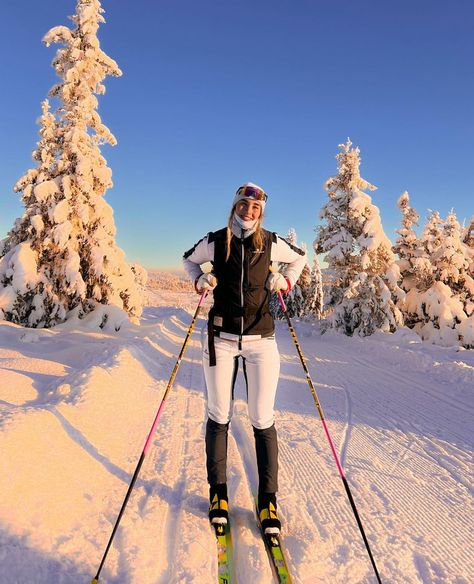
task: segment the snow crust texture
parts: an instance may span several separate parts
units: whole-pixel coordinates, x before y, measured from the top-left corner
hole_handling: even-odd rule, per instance
[[[129,325],[116,332],[90,330],[79,321],[76,328],[28,329],[4,321],[0,323],[0,452],[0,584],[73,584],[90,581],[96,571],[196,305],[197,297],[189,292],[150,292],[149,305],[144,311],[140,327]],[[473,555],[469,548],[472,532],[472,486],[474,351],[428,345],[404,327],[393,334],[377,333],[368,338],[348,337],[331,332],[321,335],[317,325],[294,319],[295,327],[384,582],[399,584],[470,584],[474,572]],[[209,583],[217,580],[215,544],[207,519],[207,490],[204,461],[205,390],[200,361],[203,322],[200,318],[163,413],[153,441],[100,579],[105,584]],[[285,322],[276,323],[282,366],[276,406],[281,468],[279,501],[290,568],[298,584],[321,583],[370,584],[375,580]],[[229,446],[228,480],[235,547],[235,563],[239,582],[265,584],[272,581],[268,560],[254,520],[252,495],[257,478],[253,436],[246,412],[244,382],[239,372]]]

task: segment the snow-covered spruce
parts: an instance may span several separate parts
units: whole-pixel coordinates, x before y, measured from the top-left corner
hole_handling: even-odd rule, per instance
[[[298,280],[292,288],[290,292],[284,296],[287,312],[290,318],[305,316],[306,305],[311,283],[311,271],[309,265],[306,265],[303,270]],[[281,320],[285,318],[277,294],[272,294],[269,305],[270,311],[272,315],[275,319]],[[306,249],[304,244],[299,245],[297,239],[297,235],[294,228],[290,228],[286,239],[290,244],[296,246]]]
[[[425,248],[416,234],[414,226],[418,225],[419,215],[415,209],[410,206],[409,192],[405,191],[400,197],[396,205],[401,209],[402,216],[401,227],[396,231],[399,235],[392,250],[399,256],[397,263],[400,269],[401,277],[401,287],[407,295],[397,304],[403,313],[404,323],[408,328],[413,328],[422,321],[422,316],[417,308],[420,304],[420,295],[432,282],[432,265]]]
[[[392,251],[392,245],[383,230],[379,210],[364,191],[377,189],[361,177],[359,172],[360,156],[358,148],[353,148],[350,139],[340,147],[341,151],[337,156],[338,174],[328,179],[325,186],[329,199],[321,210],[320,218],[327,223],[319,228],[316,243],[317,253],[326,253],[325,258],[330,270],[334,275],[334,280],[329,290],[327,307],[331,314],[323,324],[323,330],[331,328],[349,335],[357,334],[361,336],[369,335],[377,331],[394,331],[402,322],[402,315],[395,303],[405,296],[399,285],[400,271]]]
[[[305,296],[303,311],[304,316],[307,317],[318,320],[322,317],[324,301],[323,286],[321,269],[319,263],[316,248],[315,251],[313,266],[310,272],[310,281]],[[304,270],[301,276],[303,276]]]
[[[405,191],[398,200],[397,205],[400,209],[402,214],[401,228],[396,231],[399,236],[396,240],[393,250],[399,257],[397,263],[400,269],[401,279],[401,287],[406,293],[416,286],[417,279],[417,275],[419,268],[415,263],[420,254],[420,248],[421,244],[415,231],[414,226],[418,225],[419,215],[415,209],[410,206],[409,192]]]
[[[463,234],[463,241],[467,247],[467,251],[469,259],[469,272],[472,278],[474,275],[474,214],[470,220],[469,225],[464,229]]]
[[[71,18],[75,25],[74,30],[61,25],[52,29],[43,38],[44,44],[59,43],[63,46],[58,49],[52,64],[61,81],[50,90],[50,95],[60,103],[53,115],[50,111],[48,101],[43,102],[43,112],[39,122],[41,138],[33,155],[38,167],[29,170],[15,185],[14,190],[21,193],[25,210],[23,216],[17,220],[0,247],[0,318],[35,327],[48,327],[66,320],[73,309],[75,315],[90,312],[97,304],[114,305],[125,311],[133,321],[137,321],[142,311],[142,302],[133,271],[126,262],[124,253],[115,243],[115,228],[112,209],[104,199],[105,191],[112,186],[111,171],[100,151],[100,144],[116,145],[116,140],[97,113],[98,101],[96,95],[105,93],[104,78],[109,75],[121,76],[118,64],[101,50],[97,34],[99,24],[104,21],[99,0],[78,0],[75,15]]]
[[[426,255],[431,264],[431,275],[428,281],[420,279],[416,290],[412,290],[407,294],[406,305],[408,312],[418,315],[418,321],[413,328],[424,340],[446,346],[461,345],[467,348],[474,348],[474,281],[469,272],[470,262],[469,248],[463,241],[462,230],[454,212],[449,213],[444,223],[437,212],[432,212],[428,220],[421,239]]]

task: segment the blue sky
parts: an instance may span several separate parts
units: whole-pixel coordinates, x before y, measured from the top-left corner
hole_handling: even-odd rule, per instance
[[[299,239],[311,246],[321,207],[327,199],[322,183],[336,171],[337,146],[349,136],[362,152],[361,176],[379,188],[371,196],[381,212],[385,232],[393,241],[400,220],[396,200],[405,189],[423,218],[430,207],[445,216],[453,207],[461,221],[474,213],[474,172],[472,139],[474,127],[473,27],[474,5],[471,0],[400,0],[392,3],[384,0],[237,0],[230,2],[183,0],[102,0],[106,21],[99,30],[100,45],[122,68],[124,77],[106,80],[107,93],[100,100],[100,115],[119,141],[116,147],[102,150],[113,171],[114,185],[106,197],[114,209],[118,241],[130,260],[142,262],[146,267],[180,267],[182,253],[206,232],[224,226],[235,189],[248,180],[261,184],[269,194],[265,227],[285,235],[290,227],[295,228]],[[46,48],[40,40],[50,27],[69,23],[67,16],[75,12],[75,0],[25,0],[2,5],[3,30],[0,40],[0,72],[3,88],[0,95],[0,237],[4,236],[23,209],[11,186],[32,165],[31,154],[38,138],[36,122],[41,102],[56,79],[50,64],[57,46]]]

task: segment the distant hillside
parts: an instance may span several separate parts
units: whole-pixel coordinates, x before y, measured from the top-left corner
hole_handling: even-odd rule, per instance
[[[147,287],[152,290],[170,291],[189,292],[195,291],[192,283],[183,271],[174,271],[148,270],[148,278]]]

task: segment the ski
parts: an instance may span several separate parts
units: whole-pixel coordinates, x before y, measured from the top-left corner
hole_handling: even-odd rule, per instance
[[[264,542],[276,581],[280,584],[292,584],[292,580],[288,568],[282,544],[281,535],[264,533],[260,522],[257,505],[256,507],[257,523]]]
[[[222,524],[218,523],[212,524],[216,536],[218,556],[218,584],[234,584],[235,581],[233,577],[233,550],[230,523],[228,521],[227,524]]]

